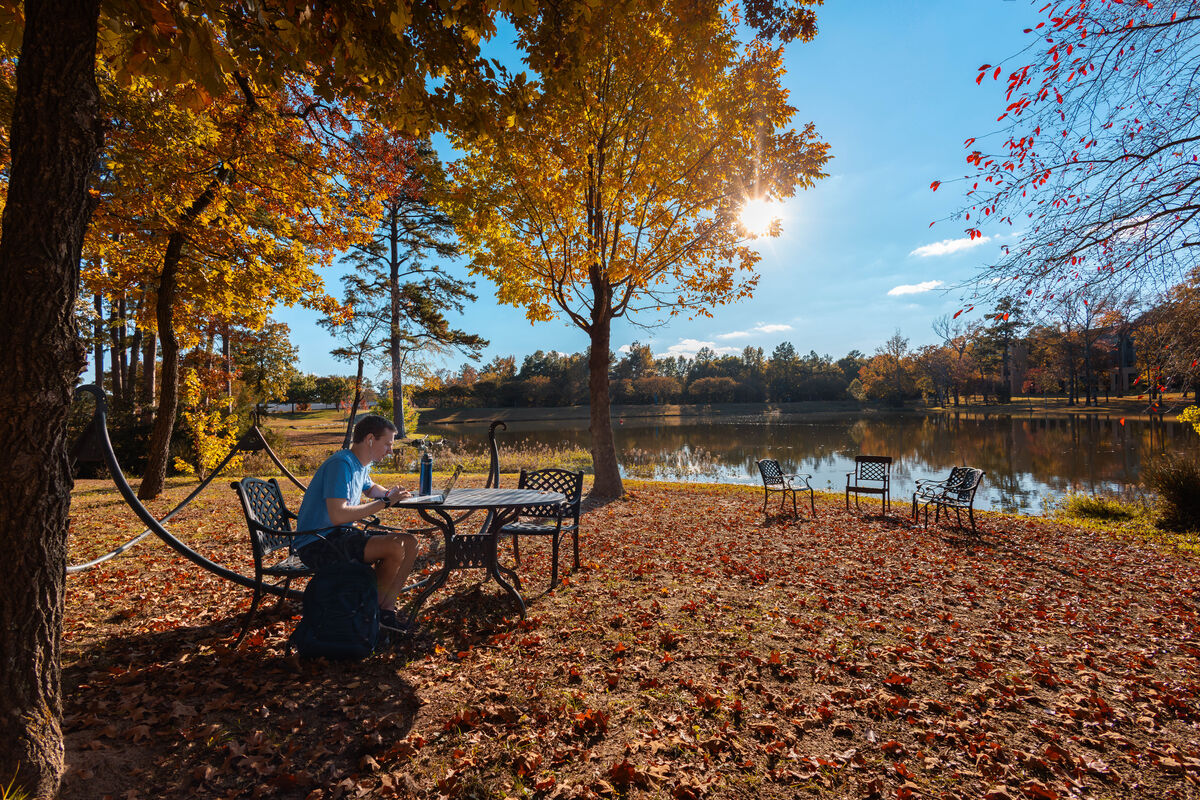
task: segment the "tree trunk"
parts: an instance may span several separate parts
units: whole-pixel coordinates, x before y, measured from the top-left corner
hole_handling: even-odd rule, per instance
[[[162,358],[159,397],[149,449],[146,470],[138,492],[138,499],[153,499],[161,493],[164,487],[170,442],[178,407],[179,349],[173,326],[173,304],[177,292],[178,274],[187,226],[198,218],[216,197],[218,189],[232,174],[231,166],[225,165],[218,169],[210,182],[184,213],[177,228],[169,236],[163,259],[163,267],[158,286],[156,304],[156,323],[161,344]]]
[[[144,334],[142,359],[143,368],[140,403],[141,409],[140,414],[144,420],[149,420],[154,408],[156,391],[157,355],[157,337],[155,331],[147,329]]]
[[[123,405],[125,396],[124,381],[124,369],[125,355],[123,337],[123,300],[110,301],[110,313],[109,320],[111,395],[115,405]]]
[[[184,237],[182,231],[175,231],[169,236],[158,287],[156,306],[156,320],[161,341],[162,363],[158,404],[150,441],[146,468],[138,493],[138,498],[143,500],[156,498],[164,488],[170,441],[178,406],[179,349],[173,326],[173,302],[176,292],[178,270]]]
[[[95,293],[93,299],[93,305],[96,317],[93,325],[94,341],[94,382],[103,392],[104,364],[103,321],[103,303],[101,293]]]
[[[227,403],[227,411],[232,413],[233,407],[233,394],[232,390],[233,384],[233,367],[231,354],[230,337],[230,326],[228,322],[224,322],[222,330],[222,348],[223,368],[225,376],[225,395]]]
[[[1084,385],[1085,399],[1084,403],[1085,407],[1091,405],[1096,405],[1097,399],[1094,391],[1093,382],[1091,356],[1092,344],[1085,331],[1084,340],[1084,356],[1083,360],[1084,372]]]
[[[609,390],[609,355],[611,320],[603,317],[592,324],[589,360],[590,429],[591,447],[595,479],[590,495],[597,498],[614,498],[623,496],[624,490],[615,453],[615,444],[611,422]]]
[[[27,0],[9,140],[12,157],[0,239],[0,367],[0,449],[7,465],[0,472],[0,547],[10,579],[0,598],[0,783],[13,795],[52,797],[58,792],[64,761],[61,721],[61,636],[71,481],[66,438],[66,419],[74,383],[86,363],[74,316],[81,248],[92,210],[86,186],[102,142],[94,66],[99,0],[51,1]]]
[[[408,438],[404,418],[402,374],[402,360],[400,350],[400,330],[401,314],[399,276],[400,261],[399,256],[399,229],[397,212],[393,209],[389,216],[389,241],[390,245],[389,278],[390,311],[389,350],[391,369],[391,387],[393,406],[393,421],[397,428],[397,439]]]
[[[352,434],[357,410],[361,397],[362,377],[364,369],[364,360],[360,352],[357,363],[357,369],[353,402],[350,410],[343,442],[342,448],[347,449],[351,446],[352,440]]]
[[[141,327],[135,323],[135,329],[129,345],[129,364],[126,373],[125,385],[128,407],[132,408],[137,400],[136,382],[143,332]]]

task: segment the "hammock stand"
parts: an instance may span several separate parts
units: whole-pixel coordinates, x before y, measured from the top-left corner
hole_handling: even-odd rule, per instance
[[[115,453],[107,429],[106,396],[96,384],[78,387],[76,394],[89,393],[95,397],[96,407],[92,419],[69,452],[73,461],[97,461],[105,463],[116,486],[127,504],[148,528],[143,532],[113,550],[86,563],[69,565],[66,570],[68,574],[80,572],[95,566],[123,553],[152,533],[193,563],[221,577],[251,589],[256,585],[253,579],[208,559],[176,538],[163,524],[185,508],[216,479],[236,454],[264,451],[287,478],[301,490],[308,488],[289,471],[269,445],[255,421],[215,469],[180,503],[159,520],[140,501],[125,477]],[[303,596],[299,590],[263,585],[263,590],[279,596],[298,600]]]
[[[257,414],[249,430],[243,434],[216,468],[181,502],[159,520],[141,502],[124,476],[107,431],[106,396],[101,388],[94,384],[79,387],[75,394],[88,393],[94,396],[96,404],[92,419],[69,452],[73,461],[104,462],[116,486],[127,504],[148,528],[113,550],[88,562],[67,566],[66,571],[70,575],[91,568],[125,552],[152,533],[156,535],[178,553],[202,568],[232,582],[251,589],[261,586],[262,591],[281,597],[297,600],[302,598],[302,590],[285,589],[269,584],[257,584],[255,580],[208,559],[175,537],[163,524],[168,521],[197,497],[216,479],[236,454],[264,451],[285,476],[303,492],[308,488],[283,463],[267,442],[258,426]],[[495,432],[498,427],[506,430],[506,424],[498,420],[491,423],[488,433],[491,456],[487,488],[499,488],[499,456]],[[468,511],[455,522],[460,521],[473,512]],[[423,534],[425,528],[411,531]]]

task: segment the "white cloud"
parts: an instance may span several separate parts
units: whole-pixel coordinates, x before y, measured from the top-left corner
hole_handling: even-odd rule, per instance
[[[715,337],[720,340],[727,340],[747,338],[755,334],[767,334],[783,332],[792,330],[792,326],[787,324],[767,323],[759,323],[754,328],[749,331],[734,331],[724,334],[720,334]]]
[[[631,347],[628,343],[617,348],[617,352],[623,354],[627,354],[631,351]]]
[[[761,323],[754,328],[754,332],[765,333],[774,333],[788,331],[792,330],[792,326],[787,324],[761,324]]]
[[[916,284],[898,285],[887,292],[888,296],[895,296],[924,293],[933,290],[945,284],[940,280],[931,280]]]
[[[670,345],[665,353],[657,353],[655,357],[669,357],[684,356],[690,358],[694,357],[701,348],[707,347],[718,355],[737,354],[741,352],[740,348],[727,346],[723,347],[717,346],[715,342],[690,339],[684,339],[676,344]]]
[[[912,251],[909,255],[921,257],[941,256],[972,248],[991,241],[991,236],[982,236],[974,239],[967,238],[949,239],[918,247]]]

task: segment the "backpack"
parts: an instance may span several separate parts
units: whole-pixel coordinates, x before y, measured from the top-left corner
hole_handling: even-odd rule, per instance
[[[324,657],[332,659],[361,659],[370,655],[376,647],[379,633],[379,610],[375,572],[369,565],[355,561],[333,562],[319,569],[305,588],[303,595],[303,617],[290,638],[291,643],[302,657]]]

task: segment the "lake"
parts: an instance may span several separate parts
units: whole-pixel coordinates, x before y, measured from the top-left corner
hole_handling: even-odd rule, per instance
[[[950,412],[937,414],[891,414],[815,420],[796,415],[629,418],[614,420],[617,453],[624,476],[662,480],[761,485],[755,460],[766,457],[779,459],[785,471],[811,473],[814,489],[842,492],[856,453],[893,456],[893,500],[899,509],[910,498],[916,478],[944,477],[952,465],[969,464],[987,472],[976,502],[980,508],[1035,514],[1067,492],[1119,492],[1137,486],[1141,466],[1150,455],[1166,451],[1186,452],[1200,459],[1200,438],[1188,424],[1127,419],[1123,426],[1117,416],[1047,418]],[[548,422],[512,422],[499,434],[502,466],[504,447],[531,445],[588,448],[587,420]],[[420,431],[444,436],[472,449],[486,445],[486,425],[472,424],[423,425]]]

